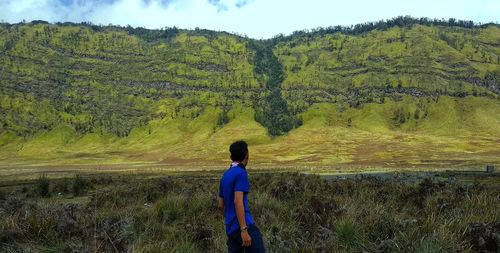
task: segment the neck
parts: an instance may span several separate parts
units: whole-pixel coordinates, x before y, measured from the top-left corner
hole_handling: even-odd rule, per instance
[[[243,167],[241,168],[245,169],[245,165],[240,161],[232,161],[231,166],[231,167],[238,166]]]

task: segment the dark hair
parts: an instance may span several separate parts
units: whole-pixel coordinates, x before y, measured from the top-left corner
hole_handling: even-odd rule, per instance
[[[231,154],[231,157],[232,161],[240,161],[244,160],[248,152],[248,146],[246,142],[242,140],[234,142],[230,145],[229,150]]]

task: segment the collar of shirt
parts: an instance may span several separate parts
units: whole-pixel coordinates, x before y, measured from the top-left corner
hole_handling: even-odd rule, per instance
[[[231,163],[231,167],[229,168],[238,167],[239,167],[245,170],[246,170],[246,166],[242,163],[237,161],[235,161]]]

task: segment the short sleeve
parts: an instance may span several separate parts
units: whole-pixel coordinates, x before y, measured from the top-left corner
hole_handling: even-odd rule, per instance
[[[249,185],[248,176],[245,170],[243,172],[239,174],[236,178],[235,184],[234,191],[239,191],[247,193],[249,190]]]
[[[223,198],[223,193],[222,184],[222,180],[220,180],[219,187],[219,191],[218,196],[221,198]]]

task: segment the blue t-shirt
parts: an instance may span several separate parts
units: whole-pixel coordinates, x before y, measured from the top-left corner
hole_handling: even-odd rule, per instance
[[[247,195],[249,191],[249,184],[247,171],[240,165],[236,166],[233,166],[226,170],[221,179],[219,187],[219,197],[223,198],[224,203],[226,232],[228,236],[235,231],[239,231],[240,227],[239,223],[237,219],[236,210],[234,202],[235,194],[236,191],[240,191],[244,193],[243,202],[244,206],[245,214],[246,225],[248,226],[254,223],[252,216],[251,216],[248,204]]]

